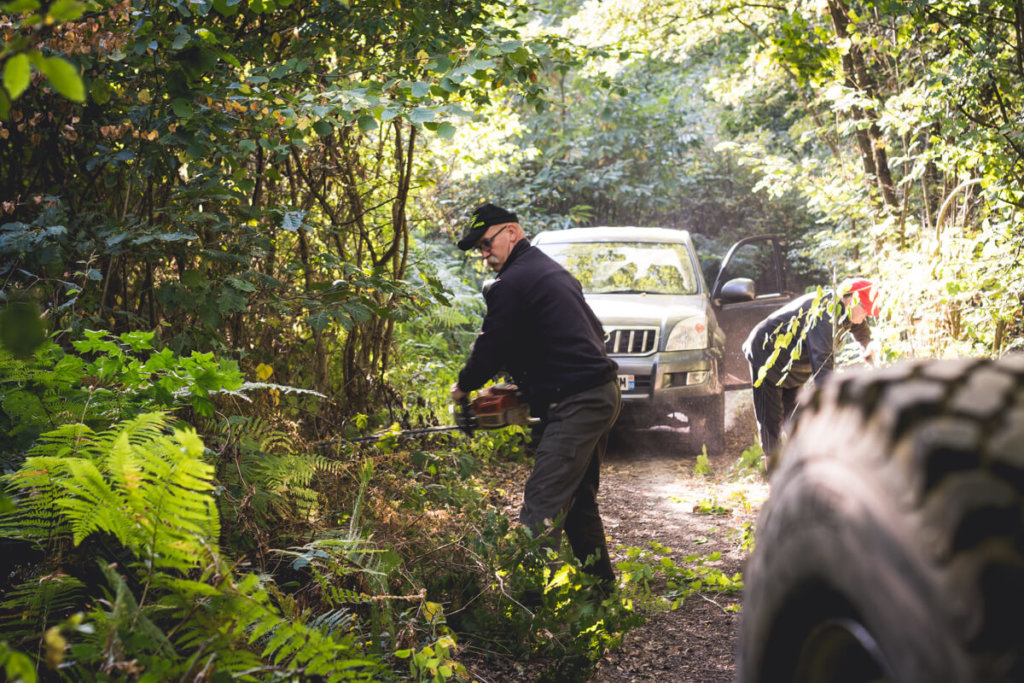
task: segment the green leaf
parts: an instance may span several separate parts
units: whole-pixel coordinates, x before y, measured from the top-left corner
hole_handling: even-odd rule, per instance
[[[102,105],[108,103],[114,91],[107,82],[99,79],[96,79],[91,82],[90,89],[90,94],[93,101],[98,104]]]
[[[324,120],[315,121],[312,126],[317,135],[321,137],[325,137],[331,135],[334,131],[334,127],[328,122]]]
[[[0,344],[18,358],[26,358],[39,346],[46,340],[46,331],[37,306],[29,303],[13,303],[0,312]]]
[[[72,21],[80,17],[84,11],[84,4],[76,0],[58,0],[49,7],[48,15],[56,22],[63,22]]]
[[[214,0],[213,5],[215,10],[225,17],[231,17],[238,13],[239,9],[237,2],[229,2],[226,0]]]
[[[373,116],[365,115],[358,118],[358,126],[361,132],[366,133],[376,130],[378,126],[377,120]]]
[[[203,397],[195,396],[191,398],[192,405],[197,414],[204,417],[211,417],[214,415],[215,407],[213,403],[208,399]]]
[[[172,50],[180,50],[190,42],[191,38],[187,31],[180,25],[172,43]]]
[[[441,138],[446,139],[450,139],[454,136],[456,129],[454,125],[448,122],[444,122],[439,125],[437,129],[437,133]]]
[[[248,305],[246,297],[238,291],[228,287],[224,287],[217,299],[218,312],[222,314],[228,314],[238,312],[246,309]]]
[[[179,119],[190,118],[193,114],[193,110],[189,101],[183,98],[177,98],[172,101],[172,109],[174,113]]]
[[[314,331],[322,331],[327,328],[330,323],[330,318],[328,314],[322,311],[313,314],[307,317],[306,321]]]
[[[354,322],[366,322],[372,317],[373,311],[367,306],[357,301],[348,301],[341,307],[350,317]]]
[[[15,0],[6,4],[3,9],[10,14],[19,14],[37,10],[40,6],[39,0]]]
[[[31,72],[30,61],[27,55],[23,54],[16,54],[7,60],[4,66],[4,72],[3,74],[4,84],[12,100],[18,98],[27,88],[30,82],[30,76]]]
[[[225,279],[231,286],[240,291],[245,292],[253,292],[257,290],[257,287],[252,283],[237,277],[230,276]]]
[[[43,72],[57,91],[69,99],[76,102],[85,102],[85,87],[76,67],[64,58],[60,57],[48,57],[43,60]]]
[[[413,123],[420,123],[430,121],[434,118],[434,111],[428,108],[420,107],[412,111],[409,116],[409,120]]]

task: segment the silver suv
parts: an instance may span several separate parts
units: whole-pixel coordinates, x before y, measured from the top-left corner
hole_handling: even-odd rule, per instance
[[[568,269],[580,281],[589,304],[603,325],[607,351],[619,364],[619,381],[625,404],[620,422],[689,432],[698,447],[705,444],[709,453],[720,453],[724,446],[724,390],[750,386],[749,369],[739,347],[753,325],[794,296],[784,288],[781,248],[776,236],[752,237],[735,244],[723,262],[713,289],[707,286],[689,232],[663,228],[599,227],[541,232],[531,243]],[[735,276],[724,280],[730,269]]]

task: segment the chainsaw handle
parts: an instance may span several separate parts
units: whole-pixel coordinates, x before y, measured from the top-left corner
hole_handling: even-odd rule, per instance
[[[459,408],[456,417],[456,423],[463,432],[469,436],[473,436],[475,425],[475,421],[471,407],[471,403],[467,395],[460,398],[458,404]]]

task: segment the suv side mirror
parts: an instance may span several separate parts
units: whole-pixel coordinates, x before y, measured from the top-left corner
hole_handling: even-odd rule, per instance
[[[756,297],[756,293],[754,281],[748,278],[736,278],[725,282],[721,288],[719,295],[720,300],[726,303],[737,303],[745,301],[753,301]]]

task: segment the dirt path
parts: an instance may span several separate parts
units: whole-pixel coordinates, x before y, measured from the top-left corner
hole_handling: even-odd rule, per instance
[[[721,552],[721,559],[705,564],[731,576],[741,572],[746,553],[742,546],[744,524],[753,524],[768,490],[762,474],[749,471],[746,477],[735,477],[732,471],[741,454],[756,438],[749,391],[726,395],[726,449],[723,455],[710,459],[711,476],[694,472],[699,453],[686,443],[685,434],[643,432],[620,434],[602,469],[599,503],[614,562],[621,562],[630,548],[650,549],[652,541],[671,549],[669,556],[676,566],[694,567],[684,558]],[[711,683],[732,681],[741,595],[707,591],[690,595],[676,610],[642,610],[647,623],[628,632],[621,647],[607,654],[599,663],[589,683],[626,683],[634,681],[670,681],[674,683]],[[474,680],[489,683],[535,680],[521,671],[517,675],[502,665],[497,671],[484,661],[477,661],[470,667]],[[521,492],[512,492],[506,513],[516,516]]]
[[[730,473],[742,451],[754,440],[754,425],[747,391],[729,397],[727,451],[721,456],[710,459],[712,477],[695,474],[697,454],[683,443],[676,445],[671,437],[629,439],[630,445],[610,452],[602,473],[602,515],[612,543],[613,561],[621,561],[627,547],[648,547],[653,540],[672,549],[671,560],[680,565],[685,557],[694,555],[707,556],[716,551],[723,557],[712,565],[730,576],[741,571],[746,552],[741,547],[744,523],[753,523],[768,490],[762,477],[737,478]],[[732,682],[739,613],[728,608],[737,607],[742,596],[709,592],[691,596],[675,610],[647,613],[647,623],[627,633],[623,646],[601,661],[591,683],[619,683],[627,681]],[[715,506],[729,511],[709,515],[707,510]]]

